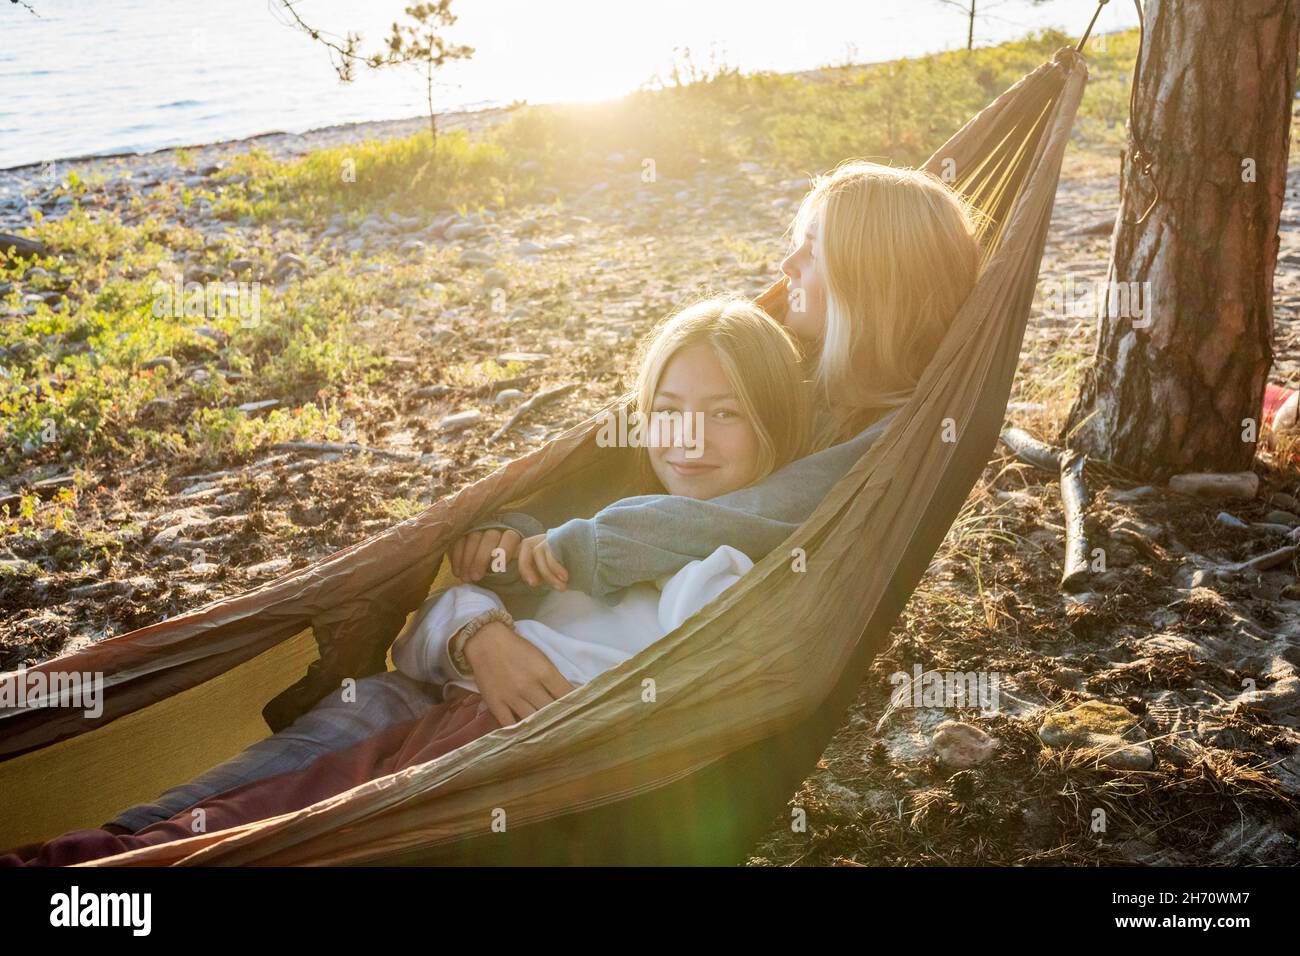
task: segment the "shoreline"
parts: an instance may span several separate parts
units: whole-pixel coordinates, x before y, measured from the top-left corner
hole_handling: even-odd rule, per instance
[[[126,150],[52,158],[0,168],[0,176],[17,175],[38,171],[49,165],[94,163],[115,160],[146,160],[183,150],[190,151],[224,149],[251,144],[259,140],[277,139],[283,141],[308,138],[321,139],[372,129],[381,135],[365,138],[391,138],[395,130],[417,129],[427,126],[429,116],[425,115],[379,120],[360,120],[310,128],[302,131],[270,130],[229,139],[159,147],[140,151]],[[461,109],[437,114],[440,131],[482,125],[472,120],[513,111],[514,106],[484,106],[471,109]]]

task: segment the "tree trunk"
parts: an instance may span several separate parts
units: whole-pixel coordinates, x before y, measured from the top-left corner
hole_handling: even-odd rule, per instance
[[[1147,0],[1135,109],[1121,172],[1121,202],[1106,288],[1100,296],[1097,348],[1060,442],[1155,480],[1182,471],[1233,471],[1248,468],[1254,455],[1266,377],[1272,362],[1272,298],[1300,36],[1300,0]],[[1142,172],[1134,148],[1135,140],[1148,150],[1152,175]],[[1160,195],[1145,222],[1135,225],[1154,197],[1153,178]]]

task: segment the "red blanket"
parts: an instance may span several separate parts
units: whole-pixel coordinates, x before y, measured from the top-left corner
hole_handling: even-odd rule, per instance
[[[205,810],[205,832],[212,832],[299,809],[374,779],[429,761],[471,741],[500,726],[488,711],[478,712],[481,695],[462,692],[435,706],[424,717],[400,723],[350,748],[321,756],[304,768],[255,781],[210,797],[195,806]],[[0,856],[0,866],[62,866],[193,836],[193,807],[133,834],[118,835],[102,829],[75,830],[41,844],[32,844]]]

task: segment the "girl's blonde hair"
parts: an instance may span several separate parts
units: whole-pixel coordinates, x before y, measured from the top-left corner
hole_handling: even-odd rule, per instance
[[[659,322],[638,347],[636,382],[625,400],[631,400],[635,410],[647,416],[653,412],[655,397],[663,371],[672,357],[681,350],[702,343],[712,347],[745,414],[755,430],[759,445],[759,464],[756,481],[809,452],[811,436],[811,400],[809,384],[804,377],[804,357],[793,335],[752,302],[741,298],[725,297],[702,300]],[[651,467],[649,451],[641,447],[637,467],[638,482],[649,493],[665,493]]]
[[[815,180],[792,224],[794,249],[803,243],[809,225],[819,212],[826,284],[826,323],[820,354],[810,362],[816,400],[831,408],[826,427],[814,437],[814,449],[845,440],[888,411],[905,403],[979,276],[981,252],[976,235],[977,211],[934,175],[921,170],[891,167],[865,161],[849,161]]]

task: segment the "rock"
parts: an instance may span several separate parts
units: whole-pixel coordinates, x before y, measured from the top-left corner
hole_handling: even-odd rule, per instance
[[[504,364],[512,361],[527,364],[534,364],[543,363],[550,359],[549,354],[543,353],[519,352],[509,352],[500,354],[496,358],[497,364]]]
[[[497,405],[507,405],[518,401],[524,398],[524,393],[518,389],[504,389],[496,395],[494,400]]]
[[[1114,769],[1147,769],[1154,765],[1154,755],[1149,745],[1141,742],[1146,739],[1146,734],[1138,724],[1139,718],[1121,706],[1094,700],[1079,705],[1067,711],[1048,715],[1038,730],[1039,738],[1047,745],[1056,749],[1075,748],[1094,748],[1104,751],[1099,758],[1100,763]]]
[[[41,242],[10,234],[0,232],[0,251],[8,251],[18,256],[25,257],[43,257],[49,254],[48,250]]]
[[[1174,476],[1167,482],[1170,490],[1189,495],[1209,497],[1230,497],[1248,499],[1253,499],[1258,492],[1259,478],[1252,470],[1234,473],[1191,473]]]
[[[516,248],[516,255],[520,257],[527,257],[540,255],[545,251],[543,246],[529,240],[524,240],[519,243]]]
[[[301,276],[307,272],[307,263],[301,257],[291,253],[285,253],[278,258],[271,272],[272,281],[280,281],[291,276]]]
[[[1240,530],[1249,528],[1251,526],[1246,522],[1226,512],[1220,512],[1216,517],[1216,523],[1223,525],[1227,527]]]
[[[279,400],[269,399],[268,400],[258,401],[241,404],[237,409],[238,411],[250,414],[277,406],[280,404]]]
[[[230,261],[229,266],[232,273],[237,277],[255,268],[256,263],[253,259],[247,258],[237,258]]]
[[[476,409],[452,414],[445,417],[439,422],[438,428],[441,433],[457,431],[479,424],[483,418],[482,412]]]
[[[446,228],[443,234],[445,239],[449,241],[457,241],[474,236],[480,231],[480,227],[471,222],[464,221],[453,223]]]
[[[1278,508],[1284,509],[1291,513],[1300,514],[1300,500],[1286,493],[1277,492],[1272,494],[1269,499],[1269,503]]]
[[[1265,521],[1271,523],[1284,525],[1292,527],[1300,523],[1300,517],[1288,511],[1274,510],[1268,512],[1265,516]]]
[[[483,286],[488,289],[499,288],[504,288],[508,286],[509,281],[504,271],[498,268],[491,268],[486,271],[483,276]]]
[[[976,766],[987,761],[999,743],[978,727],[958,721],[946,720],[937,727],[932,740],[934,753],[941,763],[954,768],[966,768]]]
[[[141,365],[141,370],[149,370],[157,368],[164,368],[169,372],[174,374],[179,371],[179,365],[177,361],[170,356],[160,356],[149,360]]]
[[[490,254],[479,250],[471,249],[467,249],[462,252],[460,260],[462,265],[483,265],[490,266],[494,264],[495,260]]]
[[[198,506],[179,510],[163,517],[167,524],[149,543],[149,547],[170,550],[181,544],[181,535],[192,530],[199,530],[211,525],[211,519],[202,508]]]
[[[1252,522],[1249,526],[1250,530],[1262,535],[1272,535],[1284,537],[1290,536],[1294,530],[1292,526],[1287,524],[1264,522]]]
[[[400,249],[402,252],[410,254],[421,254],[426,251],[427,247],[426,243],[420,240],[412,238],[406,240],[401,244]]]
[[[292,563],[291,559],[285,558],[279,558],[260,563],[243,569],[244,573],[250,576],[260,577],[270,575],[277,575],[288,569]]]

